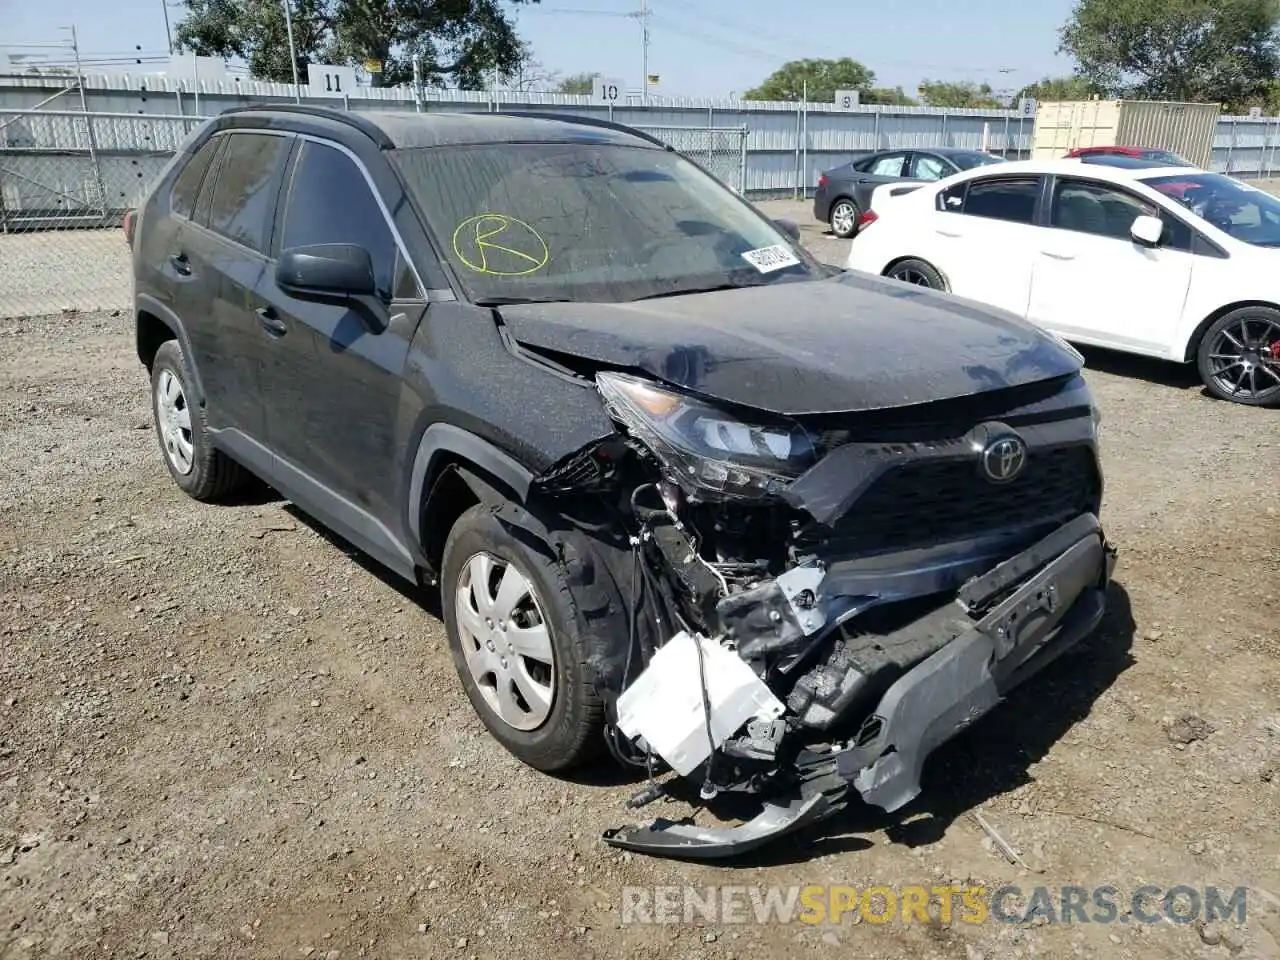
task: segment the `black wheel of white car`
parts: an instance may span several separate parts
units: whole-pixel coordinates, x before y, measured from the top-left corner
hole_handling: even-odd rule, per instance
[[[839,238],[849,239],[856,233],[860,212],[858,206],[851,200],[842,197],[834,203],[830,212],[830,224],[834,235]]]
[[[202,501],[217,501],[227,496],[242,484],[245,475],[241,467],[212,446],[209,440],[203,407],[192,401],[191,381],[182,349],[177,341],[168,341],[161,345],[154,358],[151,369],[153,414],[160,447],[170,474],[176,484],[192,498]]]
[[[907,259],[894,264],[885,273],[886,277],[910,284],[917,285],[939,290],[946,290],[946,284],[941,274],[931,264],[919,259]]]
[[[1197,357],[1199,374],[1210,392],[1221,399],[1252,406],[1280,406],[1280,310],[1258,306],[1239,308],[1219,319],[1206,332],[1201,341]]]
[[[441,566],[441,599],[449,641],[458,674],[469,699],[489,732],[521,761],[548,773],[575,766],[596,752],[602,743],[603,706],[588,676],[589,642],[581,635],[574,613],[576,606],[560,566],[511,535],[487,505],[479,505],[465,512],[450,531]]]

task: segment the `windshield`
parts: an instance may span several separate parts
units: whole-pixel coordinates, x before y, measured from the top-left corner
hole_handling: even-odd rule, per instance
[[[988,153],[977,151],[971,152],[957,152],[949,154],[950,158],[960,170],[966,170],[985,165],[1003,162],[1002,157]]]
[[[1146,184],[1234,238],[1257,246],[1272,247],[1280,246],[1280,199],[1222,174],[1197,172],[1180,175],[1172,175],[1142,180]]]
[[[1176,154],[1168,151],[1158,150],[1148,150],[1143,153],[1143,159],[1151,160],[1178,166],[1194,166],[1190,162]]]
[[[689,161],[667,150],[596,142],[550,143],[506,143],[392,151],[393,160],[470,299],[481,303],[549,300],[611,302],[826,276],[826,272],[782,232]]]

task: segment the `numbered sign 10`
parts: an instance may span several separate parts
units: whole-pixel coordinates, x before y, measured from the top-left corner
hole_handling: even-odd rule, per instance
[[[356,88],[355,71],[352,67],[320,64],[308,64],[308,95],[339,98],[354,93]]]
[[[623,81],[615,78],[596,77],[594,83],[594,98],[597,102],[612,103],[624,100],[626,95]]]

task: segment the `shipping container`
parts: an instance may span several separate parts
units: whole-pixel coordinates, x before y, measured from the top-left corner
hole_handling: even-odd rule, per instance
[[[1078,101],[1045,102],[1038,105],[1033,138],[1033,157],[1040,159],[1060,158],[1076,148],[1101,146],[1128,146],[1170,150],[1203,167],[1209,166],[1221,106],[1217,104],[1127,100],[1090,100]]]

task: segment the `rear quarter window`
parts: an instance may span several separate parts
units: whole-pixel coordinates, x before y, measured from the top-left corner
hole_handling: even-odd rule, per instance
[[[225,138],[210,138],[189,158],[174,182],[170,202],[171,213],[188,219],[192,217],[201,186],[214,159]]]

